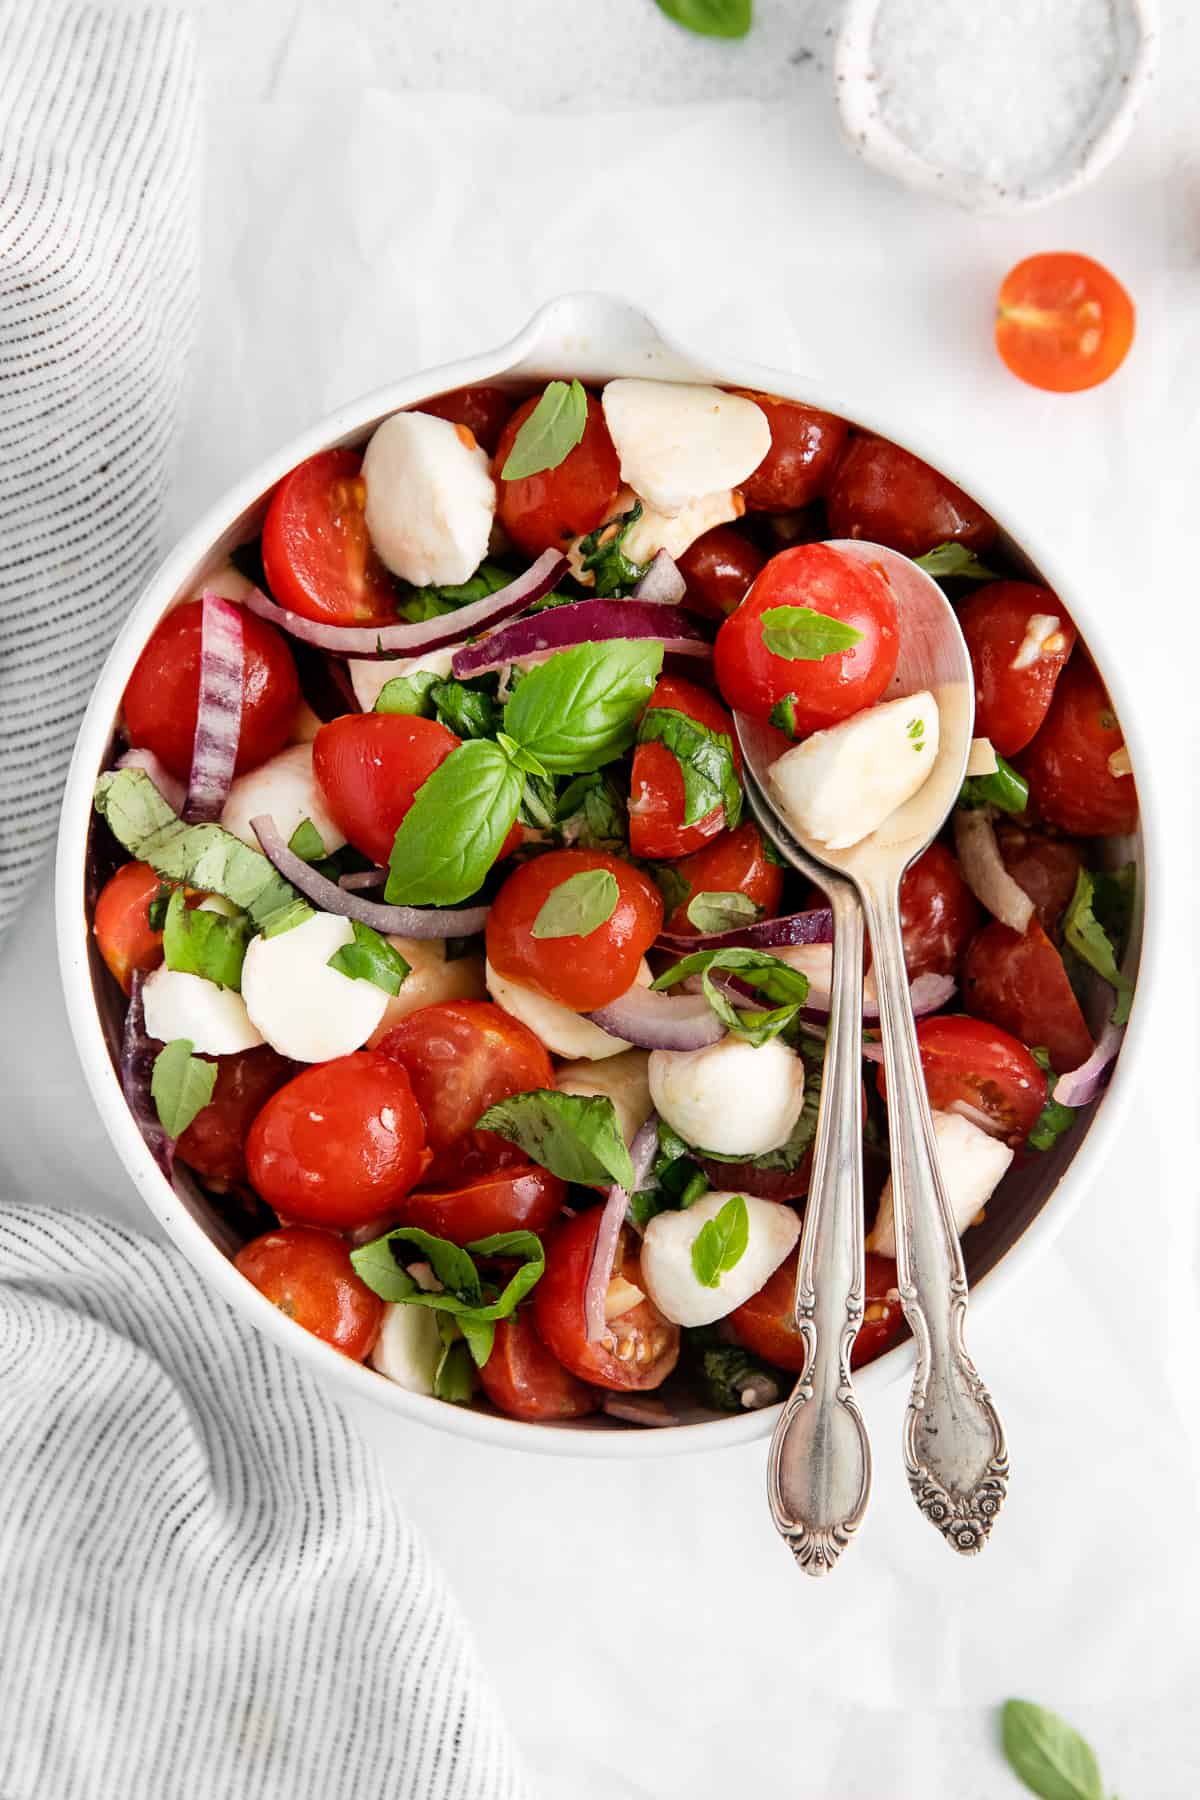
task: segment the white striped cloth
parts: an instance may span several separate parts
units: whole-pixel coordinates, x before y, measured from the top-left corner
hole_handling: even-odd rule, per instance
[[[291,1360],[232,1315],[177,1252],[110,1223],[66,1212],[0,1208],[0,1792],[3,1800],[513,1800],[524,1792],[511,1749],[453,1608],[420,1542],[389,1501],[373,1460],[322,1391]]]

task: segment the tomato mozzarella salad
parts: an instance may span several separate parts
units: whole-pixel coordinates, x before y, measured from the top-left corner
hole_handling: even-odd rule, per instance
[[[130,1107],[163,1169],[186,1165],[245,1241],[236,1265],[263,1294],[314,1334],[409,1390],[538,1422],[598,1412],[651,1424],[772,1403],[804,1361],[791,1305],[820,1090],[833,923],[823,895],[781,864],[744,811],[734,707],[777,729],[777,795],[826,844],[855,843],[919,785],[937,754],[938,710],[929,695],[889,696],[901,633],[887,573],[830,540],[864,538],[918,560],[955,602],[975,671],[977,738],[953,819],[902,881],[904,945],[944,1176],[960,1232],[971,1230],[1010,1169],[1051,1149],[1107,1078],[1131,1000],[1121,965],[1135,895],[1119,843],[1137,824],[1135,778],[1106,691],[1059,598],[1007,565],[994,523],[967,495],[898,446],[790,399],[699,385],[616,378],[597,393],[564,379],[526,396],[490,385],[447,394],[383,420],[364,447],[322,450],[278,482],[257,537],[157,624],[127,681],[114,761],[95,789],[93,930],[103,961],[128,998],[119,1068]],[[902,1333],[874,987],[867,968],[863,1107],[870,1196],[865,1314],[853,1361],[875,1358]]]

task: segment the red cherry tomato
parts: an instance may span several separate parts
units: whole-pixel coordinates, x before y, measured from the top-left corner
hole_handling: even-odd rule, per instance
[[[993,1024],[962,1016],[939,1016],[918,1021],[917,1036],[930,1107],[937,1111],[954,1111],[961,1104],[987,1119],[971,1117],[971,1121],[1014,1147],[1020,1146],[1034,1127],[1047,1101],[1047,1076],[1020,1040]],[[877,1072],[877,1090],[886,1102],[886,1073],[881,1065]]]
[[[989,738],[999,755],[1010,757],[1029,743],[1045,718],[1059,677],[1074,647],[1077,632],[1051,590],[1016,581],[991,583],[970,597],[959,609],[959,619],[972,661],[976,695],[975,734]],[[1013,667],[1024,641],[1029,620],[1035,615],[1056,616],[1058,624],[1032,661],[1022,668]]]
[[[641,959],[661,929],[664,902],[649,877],[617,857],[596,851],[566,849],[550,852],[522,865],[508,877],[492,905],[486,928],[487,960],[502,976],[577,1011],[589,1012],[617,998],[633,985]],[[613,915],[586,934],[538,938],[532,933],[535,922],[551,892],[570,877],[589,870],[608,870],[617,881],[618,897]]]
[[[594,1390],[566,1370],[543,1344],[532,1323],[529,1308],[523,1308],[511,1317],[498,1322],[492,1350],[479,1375],[486,1397],[504,1414],[529,1422],[578,1418],[596,1410],[600,1400]]]
[[[216,1062],[218,1074],[212,1098],[177,1140],[176,1152],[181,1161],[210,1180],[234,1183],[248,1180],[245,1146],[250,1127],[266,1102],[294,1073],[294,1066],[267,1044],[248,1051],[203,1060]]]
[[[826,544],[805,544],[780,552],[769,561],[739,608],[721,627],[715,644],[715,664],[718,686],[727,703],[766,721],[775,703],[793,695],[797,735],[803,735],[834,725],[880,699],[895,670],[899,645],[896,605],[884,572]],[[769,651],[764,640],[763,613],[789,607],[810,609],[841,621],[861,633],[861,639],[846,650],[811,660],[789,658]]]
[[[474,1130],[476,1121],[492,1105],[514,1094],[554,1086],[553,1063],[541,1042],[526,1026],[490,1002],[458,1001],[427,1006],[411,1014],[381,1040],[378,1048],[405,1068],[426,1123],[427,1142],[435,1157],[428,1176],[429,1186],[440,1187],[523,1160],[523,1154],[515,1145],[491,1132]]]
[[[757,1356],[783,1370],[800,1374],[804,1364],[804,1342],[794,1323],[793,1305],[799,1252],[797,1248],[774,1273],[762,1289],[730,1314],[728,1322],[738,1342]],[[864,1317],[852,1349],[851,1364],[855,1368],[875,1358],[896,1341],[904,1328],[904,1319],[896,1289],[897,1277],[895,1261],[869,1253],[865,1257]]]
[[[1090,1032],[1070,985],[1061,956],[1035,916],[1022,937],[997,921],[987,923],[968,948],[963,967],[963,1002],[972,1015],[1000,1026],[1026,1045],[1046,1048],[1054,1071],[1061,1074],[1084,1063],[1094,1047]]]
[[[688,586],[683,605],[710,618],[724,619],[740,604],[751,584],[765,565],[766,558],[756,545],[733,525],[724,524],[715,527],[700,536],[675,560]]]
[[[333,1233],[304,1226],[290,1226],[271,1231],[247,1244],[235,1258],[235,1265],[268,1300],[296,1322],[355,1361],[362,1361],[370,1351],[382,1321],[384,1302],[365,1285],[353,1269],[346,1244]]]
[[[952,974],[957,968],[959,959],[980,922],[980,909],[964,879],[952,853],[944,844],[935,841],[906,871],[900,885],[900,907],[906,964],[911,980],[923,974]]]
[[[171,774],[184,781],[189,777],[197,716],[200,674],[202,602],[197,599],[174,608],[155,628],[132,672],[123,699],[125,725],[132,745],[152,750]],[[238,774],[258,766],[286,744],[301,698],[296,668],[285,639],[273,626],[242,610],[244,653],[241,722],[236,764]]]
[[[150,905],[159,892],[161,882],[156,872],[145,863],[131,862],[118,869],[102,889],[95,906],[93,928],[100,951],[107,966],[126,994],[130,992],[132,974],[136,971],[148,972],[158,966],[163,957],[162,932],[151,928],[148,915]]]
[[[366,489],[360,453],[347,448],[319,452],[286,475],[275,490],[264,522],[261,545],[264,570],[270,592],[279,604],[309,619],[341,625],[395,623],[397,590],[395,581],[371,546],[365,518]]]
[[[587,399],[587,420],[581,440],[557,467],[507,482],[502,473],[518,431],[539,402],[540,394],[524,401],[510,417],[501,435],[493,464],[498,496],[497,519],[514,543],[533,558],[548,548],[563,549],[572,539],[595,529],[608,515],[620,487],[619,459],[611,440],[600,403],[590,394]]]
[[[964,492],[919,459],[887,440],[859,434],[851,439],[840,461],[827,497],[827,517],[831,538],[860,538],[890,547],[915,558],[943,542],[955,540],[978,552],[985,551],[997,535],[993,520]]]
[[[1018,769],[1029,783],[1031,800],[1039,817],[1059,829],[1079,836],[1122,835],[1136,830],[1139,800],[1133,775],[1113,775],[1108,759],[1125,745],[1123,733],[1105,689],[1093,665],[1081,655],[1063,672],[1042,728],[1017,762]]]
[[[566,1184],[538,1165],[527,1163],[463,1179],[459,1185],[438,1189],[424,1189],[407,1194],[396,1207],[395,1222],[420,1228],[462,1246],[496,1233],[521,1229],[541,1233],[558,1218],[567,1193]]]
[[[533,1292],[532,1309],[537,1332],[554,1357],[579,1379],[607,1389],[651,1389],[661,1384],[675,1367],[680,1349],[680,1327],[666,1320],[648,1297],[611,1321],[603,1338],[591,1343],[587,1338],[584,1304],[587,1281],[602,1211],[597,1207],[564,1221],[546,1241],[546,1269]],[[622,1230],[613,1272],[638,1285],[636,1262],[625,1263],[625,1234]]]
[[[630,850],[637,858],[654,859],[683,856],[699,848],[724,828],[724,808],[720,804],[692,825],[684,825],[685,799],[683,776],[678,759],[662,742],[650,742],[637,746],[633,758],[629,805]],[[679,677],[667,676],[658,681],[648,707],[676,711],[729,739],[736,766],[740,772],[741,760],[729,714],[711,691]]]
[[[1062,392],[1079,391],[1106,381],[1122,363],[1135,336],[1135,307],[1127,291],[1109,271],[1091,259],[1075,253],[1042,253],[1020,261],[1006,276],[998,294],[995,333],[997,349],[1008,368],[1023,381],[1043,390]]]
[[[258,1114],[246,1142],[246,1163],[253,1188],[282,1216],[302,1223],[348,1229],[374,1221],[420,1180],[429,1162],[423,1121],[403,1066],[376,1051],[358,1051],[308,1068],[277,1091]]]
[[[699,929],[687,916],[687,907],[693,897],[701,893],[742,892],[761,909],[761,917],[771,917],[777,913],[783,889],[783,870],[767,857],[762,837],[754,823],[747,821],[731,832],[724,832],[691,855],[672,865],[673,873],[686,884],[687,894],[676,906],[665,922],[664,930],[674,934],[701,935]]]
[[[489,456],[495,453],[503,429],[513,410],[513,399],[505,390],[493,386],[481,385],[461,388],[421,403],[418,410],[466,427]]]
[[[1069,841],[1052,838],[1009,821],[997,821],[996,837],[1005,868],[1033,902],[1039,919],[1047,934],[1053,936],[1074,892],[1083,857],[1077,845]]]
[[[767,416],[772,441],[766,456],[741,487],[749,511],[786,512],[805,507],[825,493],[850,429],[843,419],[790,400],[744,390]]]

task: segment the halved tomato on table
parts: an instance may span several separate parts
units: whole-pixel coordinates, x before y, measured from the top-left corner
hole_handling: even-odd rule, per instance
[[[660,740],[638,744],[633,757],[629,804],[629,837],[631,853],[642,859],[661,859],[685,856],[721,832],[725,823],[724,806],[718,805],[696,822],[685,825],[685,782],[677,756]],[[674,711],[729,740],[735,767],[740,772],[741,760],[730,715],[711,691],[679,677],[665,676],[656,683],[648,708]]]
[[[479,1374],[482,1388],[492,1404],[509,1416],[528,1422],[561,1420],[582,1417],[596,1410],[600,1400],[595,1390],[565,1369],[541,1340],[532,1322],[530,1308],[526,1307],[497,1324],[492,1350]]]
[[[283,607],[318,622],[347,626],[395,623],[398,586],[372,547],[365,516],[366,488],[359,451],[335,448],[318,453],[288,473],[275,490],[264,522],[261,545],[264,570],[271,596]]]
[[[1047,1077],[1024,1044],[1009,1032],[983,1020],[960,1016],[937,1016],[917,1022],[917,1039],[930,1106],[937,1112],[962,1112],[973,1123],[1016,1148],[1025,1141],[1047,1103]],[[878,1092],[887,1101],[886,1074],[881,1064],[877,1072]]]
[[[546,1238],[546,1268],[531,1297],[534,1322],[541,1338],[556,1359],[583,1382],[614,1390],[648,1389],[660,1386],[676,1365],[680,1345],[680,1327],[666,1320],[647,1296],[608,1319],[604,1337],[589,1342],[585,1314],[585,1294],[602,1211],[599,1206],[565,1221]],[[627,1233],[623,1229],[614,1262],[614,1276],[639,1286],[636,1261],[627,1259]]]
[[[1059,953],[1035,916],[1022,936],[994,919],[984,926],[968,948],[963,965],[963,1001],[971,1014],[1001,1027],[1028,1046],[1046,1048],[1054,1072],[1061,1074],[1082,1064],[1090,1054],[1094,1043]]]
[[[1135,326],[1135,306],[1126,289],[1104,266],[1076,252],[1038,253],[1019,262],[1005,277],[998,294],[995,329],[996,347],[1009,370],[1036,388],[1060,392],[1079,391],[1100,384],[1117,370],[1132,344]]]

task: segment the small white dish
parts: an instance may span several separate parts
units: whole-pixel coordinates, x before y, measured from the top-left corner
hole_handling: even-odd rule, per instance
[[[834,58],[835,93],[843,131],[852,147],[868,164],[914,188],[936,194],[970,211],[1008,215],[1043,206],[1085,186],[1112,160],[1125,143],[1157,61],[1159,31],[1157,0],[1096,0],[1109,8],[1115,42],[1110,72],[1087,119],[1055,161],[1034,174],[995,175],[945,164],[917,149],[894,129],[887,116],[888,78],[876,55],[876,27],[886,0],[847,0]],[[971,106],[971,94],[966,92],[963,105]],[[925,0],[935,10],[940,0]]]

